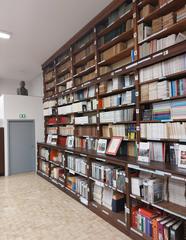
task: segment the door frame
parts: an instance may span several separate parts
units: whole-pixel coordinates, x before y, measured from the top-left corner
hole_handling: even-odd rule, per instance
[[[17,120],[18,119],[13,120],[15,119],[11,119],[7,120],[7,131],[8,135],[7,133],[8,137],[8,176],[10,176],[10,123],[13,122],[32,122],[34,127],[34,158],[36,155],[36,134],[35,130],[36,132],[35,125],[35,120],[31,119]],[[36,165],[36,159],[34,159],[35,161],[35,170],[37,166]]]

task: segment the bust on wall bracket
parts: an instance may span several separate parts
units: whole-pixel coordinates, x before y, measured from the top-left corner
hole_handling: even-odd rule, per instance
[[[21,95],[28,96],[28,91],[25,87],[25,81],[20,81],[20,88],[17,89],[17,95]]]

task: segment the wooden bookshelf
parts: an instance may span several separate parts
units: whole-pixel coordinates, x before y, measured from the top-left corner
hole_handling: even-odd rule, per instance
[[[175,80],[186,79],[186,65],[179,71],[173,72],[167,72],[158,78],[155,76],[147,81],[142,79],[141,71],[156,64],[162,64],[186,53],[186,40],[176,41],[170,45],[163,47],[163,42],[160,49],[156,48],[149,50],[150,54],[141,54],[142,46],[153,41],[154,43],[175,34],[175,39],[186,31],[186,13],[177,16],[177,11],[185,6],[185,1],[179,0],[166,1],[162,6],[159,0],[139,0],[133,1],[115,0],[99,14],[46,61],[42,66],[43,73],[44,93],[45,143],[38,143],[38,166],[37,171],[39,175],[120,230],[135,240],[152,239],[152,237],[136,228],[132,223],[133,206],[139,206],[149,210],[161,211],[161,214],[173,217],[186,221],[185,207],[169,200],[169,185],[171,181],[178,181],[182,183],[186,181],[186,170],[167,160],[170,155],[170,145],[175,144],[185,145],[186,139],[170,138],[141,138],[141,124],[181,123],[185,124],[186,117],[158,120],[144,119],[144,110],[153,110],[154,104],[172,102],[186,101],[186,88],[177,85],[176,96],[163,98],[153,98],[153,100],[141,100],[143,88],[146,84],[159,83],[166,81],[170,84]],[[132,193],[132,180],[133,176],[139,177],[142,172],[151,174],[154,178],[163,178],[165,181],[168,198],[161,201],[152,203]],[[124,190],[120,189],[92,176],[93,163],[103,166],[109,165],[125,173]],[[115,212],[94,199],[94,185],[110,190],[115,194],[121,194],[125,201],[123,211]],[[98,139],[106,139],[108,143],[114,135],[121,136],[120,132],[112,133],[117,127],[124,128],[126,132],[122,136],[122,146],[126,151],[116,156],[112,156],[105,154],[98,154],[95,147]],[[164,161],[158,161],[154,159],[147,163],[138,160],[140,142],[162,144],[166,148]],[[139,41],[139,25],[143,23],[151,27],[153,20],[162,17],[174,11],[175,22]],[[67,165],[71,161],[75,163],[76,157],[86,162],[87,172],[83,173]],[[47,129],[57,128],[57,145],[46,144],[48,135]],[[84,197],[78,190],[73,188],[74,181],[84,181],[88,195]],[[64,162],[51,159],[52,150],[62,154]],[[66,137],[73,136],[76,140],[73,148],[67,147]],[[151,5],[154,10],[144,17],[140,17],[143,7],[147,9]],[[48,158],[41,156],[41,148],[46,150],[50,153]],[[86,123],[80,120],[77,124],[74,119],[87,117]],[[124,111],[131,111],[131,118],[127,119]],[[122,111],[120,119],[114,116],[116,111]],[[133,138],[128,137],[129,133],[134,126]],[[68,134],[61,126],[74,131]],[[56,179],[53,175],[58,173],[60,177]],[[105,114],[109,116],[114,118],[106,119]],[[132,99],[132,90],[136,95]],[[183,94],[178,94],[182,90]],[[53,116],[57,120],[51,119]]]

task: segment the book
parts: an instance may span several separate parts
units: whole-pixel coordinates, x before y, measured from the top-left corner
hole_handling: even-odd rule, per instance
[[[150,147],[149,142],[141,142],[140,141],[139,146],[138,161],[147,162],[151,161],[150,160],[150,154],[149,150],[150,152]]]
[[[185,168],[186,168],[186,145],[181,145],[180,143],[179,147],[179,151],[178,162],[178,167]]]
[[[105,139],[100,139],[98,140],[97,153],[102,153],[103,155],[106,151],[107,145],[107,140]]]
[[[179,222],[174,224],[171,228],[170,233],[170,240],[179,240],[184,239],[184,223],[183,221],[179,221]]]

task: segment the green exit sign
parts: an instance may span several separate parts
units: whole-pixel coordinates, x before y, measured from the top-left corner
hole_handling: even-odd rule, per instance
[[[19,114],[19,118],[21,119],[25,119],[26,118],[26,114]]]

